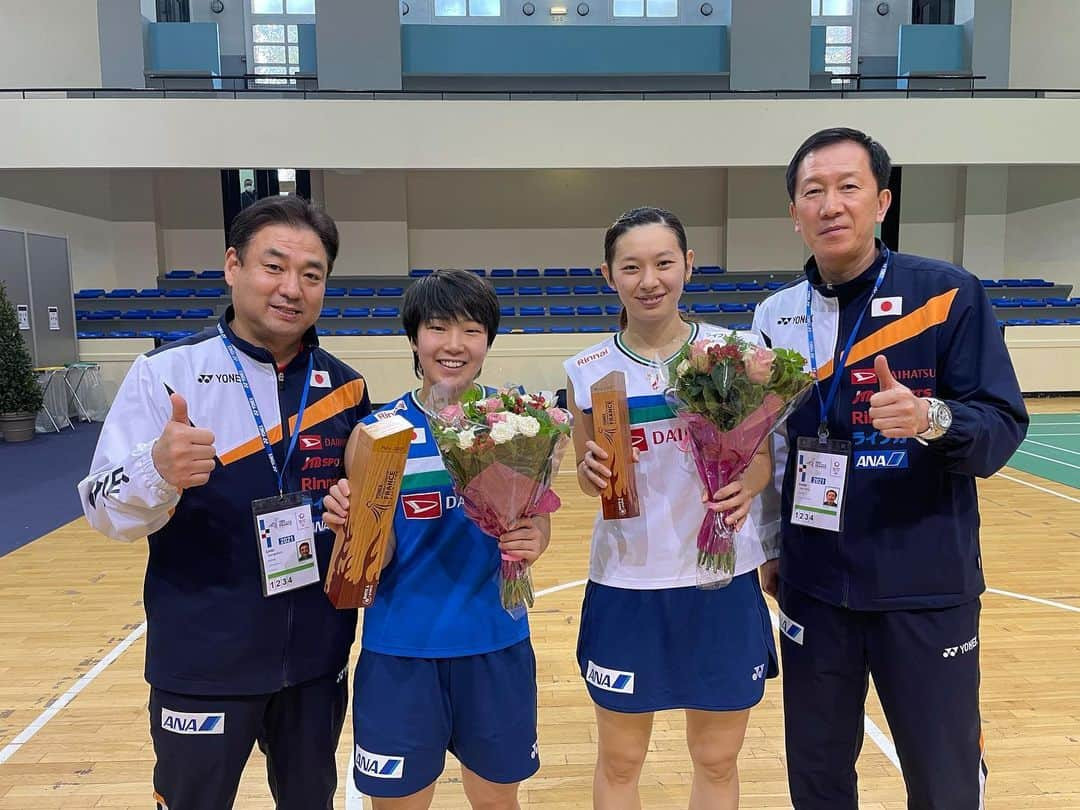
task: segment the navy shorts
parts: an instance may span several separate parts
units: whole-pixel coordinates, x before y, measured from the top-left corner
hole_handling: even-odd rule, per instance
[[[529,638],[507,648],[487,654],[441,659],[407,658],[362,650],[355,673],[353,710],[354,744],[353,776],[358,790],[374,797],[404,797],[420,791],[435,781],[444,769],[446,750],[454,754],[464,766],[490,782],[509,784],[522,781],[538,771],[536,664]]]
[[[649,712],[678,708],[717,711],[743,710],[757,704],[763,697],[765,680],[778,675],[777,656],[768,611],[761,592],[756,570],[736,577],[728,587],[712,591],[689,587],[654,590],[620,589],[589,582],[584,597],[577,653],[580,670],[593,701],[602,708],[626,713]]]

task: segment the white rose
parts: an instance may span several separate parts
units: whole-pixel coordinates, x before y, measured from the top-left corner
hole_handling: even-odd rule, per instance
[[[676,369],[677,374],[681,376],[686,374],[690,369],[690,364],[688,359],[683,359],[678,365]]]
[[[475,439],[475,431],[471,429],[458,433],[457,440],[459,448],[463,450],[468,450],[473,446]]]
[[[513,438],[515,434],[515,427],[509,420],[497,422],[491,429],[490,435],[495,444],[502,444]]]
[[[540,425],[539,421],[534,417],[527,415],[516,415],[515,424],[517,432],[527,437],[531,437],[536,436],[539,431]]]

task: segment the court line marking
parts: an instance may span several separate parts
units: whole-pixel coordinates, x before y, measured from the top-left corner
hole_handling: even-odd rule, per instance
[[[1061,609],[1072,612],[1080,613],[1080,607],[1060,602],[994,588],[987,588],[987,592],[1020,600],[1028,601]]]
[[[1023,442],[1026,444],[1038,445],[1039,446],[1074,455],[1080,455],[1080,451],[1068,449],[1057,445],[1040,442],[1028,438]]]
[[[994,477],[1000,477],[1015,483],[1020,484],[1039,491],[1076,503],[1080,503],[1080,498],[1074,497],[1064,493],[1058,492],[1018,478],[1009,475],[1004,473],[998,472]]]
[[[1057,464],[1071,468],[1080,470],[1080,466],[1034,453],[1018,449],[1016,452],[1025,455],[1033,457],[1052,463]]]
[[[1029,440],[1033,437],[1063,437],[1080,438],[1080,432],[1076,432],[1072,433],[1028,433],[1025,441]]]
[[[1076,426],[1080,421],[1079,419],[1078,421],[1062,422],[1053,422],[1031,421],[1030,424],[1037,427],[1048,426]]]
[[[148,625],[144,621],[95,665],[82,676],[62,695],[58,698],[0,752],[0,765],[8,760],[55,716],[62,710],[103,671],[134,643],[145,634]]]

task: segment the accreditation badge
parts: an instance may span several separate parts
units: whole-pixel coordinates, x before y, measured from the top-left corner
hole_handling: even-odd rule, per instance
[[[845,487],[851,458],[851,443],[843,440],[823,440],[818,437],[800,437],[797,441],[795,483],[791,519],[791,524],[837,532],[842,529],[846,491]]]
[[[270,596],[297,589],[319,581],[319,568],[317,563],[311,498],[306,493],[290,493],[253,501],[252,509],[260,555],[263,595]]]

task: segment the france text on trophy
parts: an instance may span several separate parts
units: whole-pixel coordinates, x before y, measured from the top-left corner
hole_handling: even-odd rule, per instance
[[[414,429],[409,421],[397,414],[371,424],[361,425],[357,433],[357,444],[349,475],[350,493],[349,517],[342,531],[337,534],[324,589],[332,603],[339,609],[367,607],[373,603],[391,533],[394,514]]]
[[[602,510],[605,520],[630,518],[640,516],[640,507],[633,462],[625,374],[620,371],[612,371],[590,387],[593,416],[594,441],[609,455],[605,463],[613,473],[607,486],[601,493]]]

